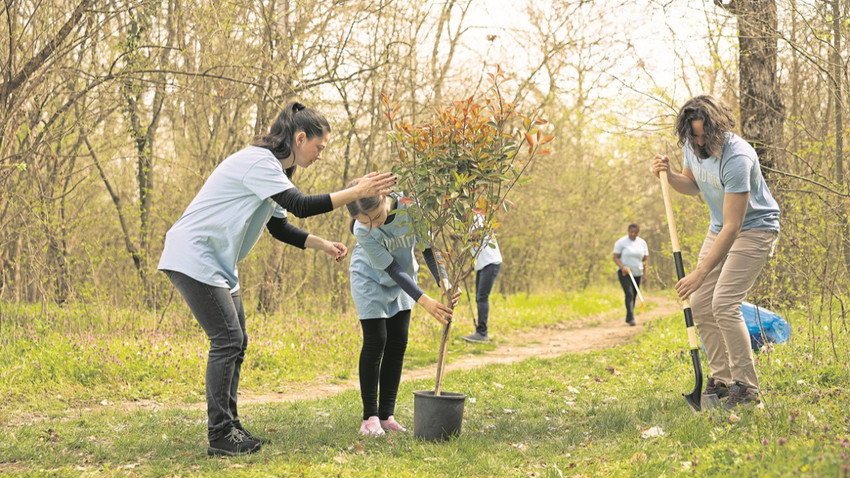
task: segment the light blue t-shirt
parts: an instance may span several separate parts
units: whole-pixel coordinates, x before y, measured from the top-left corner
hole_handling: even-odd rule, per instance
[[[642,238],[637,237],[633,242],[627,234],[616,241],[613,251],[614,254],[619,254],[621,263],[632,271],[632,275],[636,277],[643,275],[643,258],[649,255],[647,244]]]
[[[723,224],[723,205],[725,193],[738,193],[749,192],[749,200],[742,226],[742,230],[754,229],[779,230],[779,220],[780,212],[778,204],[772,196],[763,177],[756,152],[749,143],[733,133],[727,132],[720,160],[714,157],[699,160],[687,142],[684,146],[684,167],[691,170],[710,211],[710,230],[719,234]]]
[[[270,217],[285,217],[286,211],[275,203],[270,196],[295,187],[284,173],[280,161],[266,148],[250,146],[228,157],[217,166],[183,214],[166,234],[165,245],[157,269],[178,271],[200,282],[217,287],[236,288],[238,284],[237,263],[245,257],[258,240]]]
[[[384,270],[394,259],[407,274],[416,282],[418,266],[414,253],[414,247],[417,241],[412,229],[408,215],[396,213],[391,223],[375,228],[371,228],[358,222],[354,226],[354,234],[357,242],[352,251],[349,269],[350,273],[350,287],[356,310],[359,319],[389,318],[404,310],[411,310],[416,304]],[[403,211],[407,206],[399,201],[395,207]]]

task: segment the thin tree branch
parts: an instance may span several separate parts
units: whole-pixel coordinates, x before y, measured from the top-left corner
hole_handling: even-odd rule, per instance
[[[21,84],[35,72],[67,37],[77,25],[81,19],[84,11],[89,7],[94,0],[82,0],[66,22],[55,36],[47,44],[39,53],[29,60],[13,78],[7,83],[3,89],[3,95],[9,95],[22,85]]]
[[[767,170],[774,173],[784,176],[800,180],[817,186],[827,191],[840,197],[850,198],[850,193],[844,193],[837,190],[829,186],[822,183],[803,176],[801,176],[761,165],[761,169]]]

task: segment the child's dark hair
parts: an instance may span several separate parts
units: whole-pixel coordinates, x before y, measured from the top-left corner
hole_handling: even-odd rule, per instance
[[[277,159],[282,160],[288,158],[292,153],[292,142],[295,134],[301,131],[305,132],[308,139],[323,136],[331,131],[331,127],[323,115],[314,110],[296,101],[292,101],[285,106],[266,135],[260,136],[255,139],[253,146],[262,147],[271,151]],[[286,173],[290,178],[294,175],[295,166],[286,169]]]
[[[382,201],[382,196],[378,195],[358,199],[347,204],[346,206],[351,217],[349,227],[351,233],[353,233],[354,226],[356,221],[355,216],[366,213],[375,209],[381,205]],[[357,178],[348,184],[349,188],[356,186],[363,178]]]

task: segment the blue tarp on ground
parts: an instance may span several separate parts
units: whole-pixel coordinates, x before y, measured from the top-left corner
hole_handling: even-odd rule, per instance
[[[765,343],[783,343],[787,341],[791,334],[791,327],[787,321],[781,316],[769,310],[747,302],[743,302],[741,308],[742,313],[748,329],[752,348],[756,351]]]

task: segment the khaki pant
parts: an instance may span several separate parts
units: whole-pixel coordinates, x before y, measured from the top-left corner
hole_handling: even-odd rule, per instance
[[[772,254],[778,238],[778,231],[751,229],[740,232],[725,259],[707,275],[702,285],[689,297],[695,324],[706,352],[712,377],[730,386],[736,381],[755,391],[759,389],[758,379],[755,370],[749,335],[741,310],[741,305],[767,260]],[[704,260],[715,241],[717,234],[709,230],[699,254],[699,263]]]

